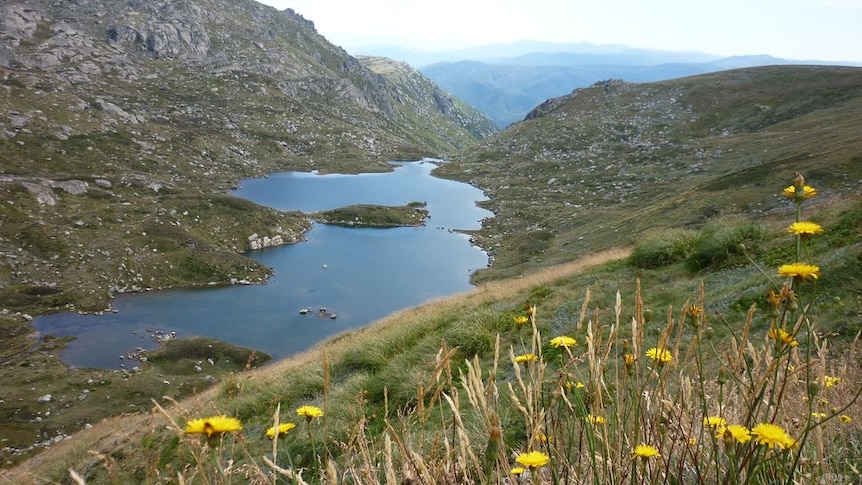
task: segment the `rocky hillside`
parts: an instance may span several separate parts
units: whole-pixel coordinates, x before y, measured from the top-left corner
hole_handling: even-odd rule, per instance
[[[105,309],[109,293],[190,284],[258,279],[268,271],[239,255],[253,245],[288,243],[299,239],[309,223],[303,215],[271,211],[224,195],[240,179],[286,169],[334,171],[387,170],[387,160],[449,154],[494,131],[491,123],[427,82],[416,84],[419,75],[392,77],[376,73],[317,33],[312,22],[290,10],[281,12],[249,0],[184,0],[156,2],[91,0],[13,0],[0,4],[0,199],[0,307],[11,313],[66,306],[87,310]]]
[[[523,121],[468,150],[460,159],[443,167],[437,172],[473,183],[492,196],[486,206],[497,214],[476,235],[476,241],[493,252],[495,267],[480,272],[479,279],[515,275],[535,266],[548,265],[609,247],[629,244],[648,231],[681,226],[700,227],[707,219],[731,211],[762,217],[789,207],[773,188],[777,181],[792,180],[793,171],[800,170],[820,189],[819,203],[862,195],[862,68],[785,66],[742,69],[654,83],[634,84],[608,80],[543,103]]]
[[[457,98],[454,98],[416,70],[406,63],[382,57],[358,56],[357,59],[370,70],[385,77],[393,82],[398,88],[398,94],[400,98],[422,100],[426,102],[419,109],[424,113],[434,113],[439,112],[456,121],[458,125],[465,127],[472,133],[481,139],[491,135],[496,131],[489,123],[489,119],[484,115]],[[426,136],[433,140],[435,133],[435,127],[418,127],[417,135]]]

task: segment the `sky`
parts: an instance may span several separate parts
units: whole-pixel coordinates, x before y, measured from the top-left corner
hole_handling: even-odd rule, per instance
[[[460,0],[257,0],[280,10],[290,8],[315,23],[316,30],[330,41],[355,55],[370,46],[391,45],[422,51],[439,51],[526,40],[626,45],[631,47],[677,51],[697,51],[721,56],[766,54],[787,59],[862,62],[862,0]]]

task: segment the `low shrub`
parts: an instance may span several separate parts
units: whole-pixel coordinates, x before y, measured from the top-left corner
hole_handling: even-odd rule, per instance
[[[685,229],[670,229],[648,235],[638,241],[633,250],[630,260],[633,265],[637,267],[647,269],[665,266],[683,261],[692,254],[697,235],[696,231]]]
[[[707,269],[720,269],[740,264],[746,261],[746,253],[753,256],[759,253],[766,238],[766,230],[760,223],[738,217],[729,216],[715,219],[711,221],[701,229],[694,243],[693,251],[686,261],[689,268],[693,271],[701,271]]]

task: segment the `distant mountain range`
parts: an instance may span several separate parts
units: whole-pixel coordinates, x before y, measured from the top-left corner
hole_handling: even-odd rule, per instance
[[[417,52],[394,47],[379,47],[368,52],[410,63],[445,90],[484,113],[501,129],[514,122],[522,120],[527,113],[545,100],[568,94],[575,89],[589,86],[599,81],[617,79],[629,82],[652,82],[743,67],[800,64],[862,66],[862,63],[841,63],[812,60],[791,60],[762,55],[723,57],[695,51],[669,51],[642,49],[619,45],[598,45],[587,43],[555,43],[522,41],[516,43],[490,45],[468,49],[434,52]]]

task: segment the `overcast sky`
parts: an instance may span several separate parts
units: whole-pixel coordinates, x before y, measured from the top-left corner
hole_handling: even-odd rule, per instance
[[[693,50],[724,56],[767,54],[788,59],[862,62],[862,0],[462,0],[258,0],[280,10],[291,8],[314,23],[319,33],[352,54],[361,54],[362,47],[386,44],[431,51],[526,40],[627,45],[633,47],[680,51]]]

